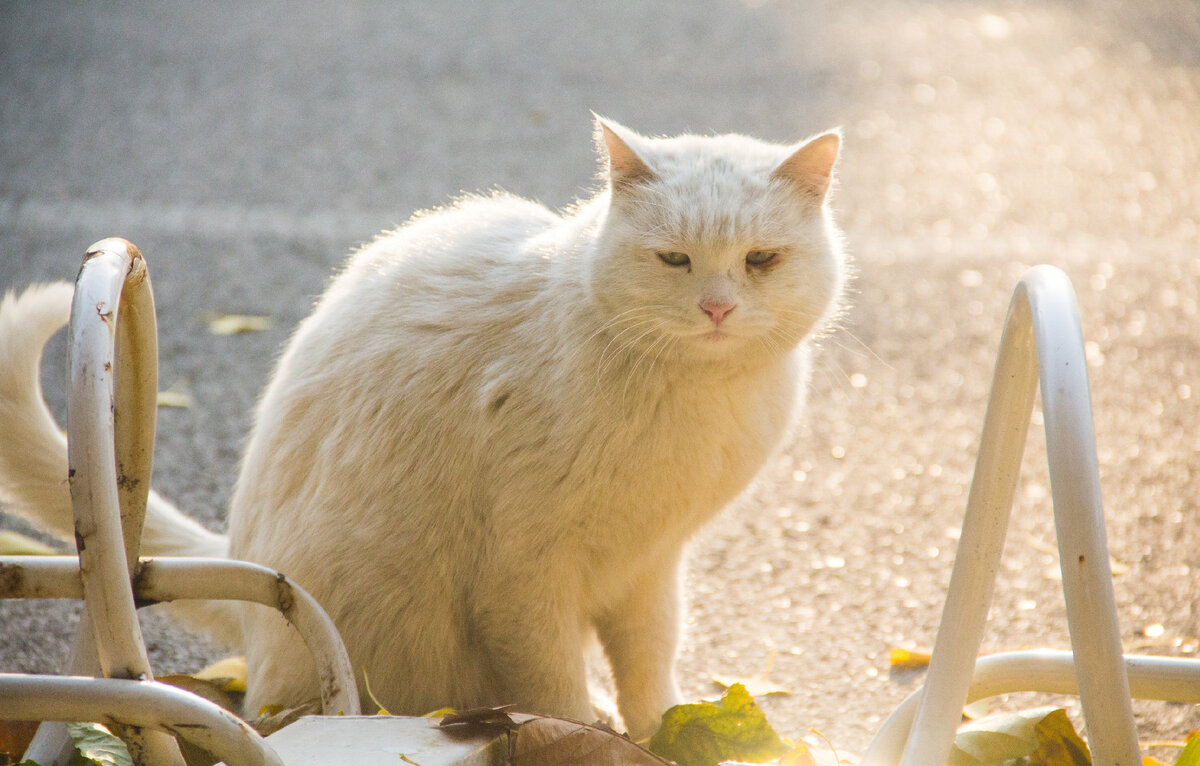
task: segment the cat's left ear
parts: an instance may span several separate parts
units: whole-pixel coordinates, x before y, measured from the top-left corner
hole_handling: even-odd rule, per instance
[[[605,164],[607,179],[614,189],[621,189],[651,181],[657,177],[653,170],[646,164],[631,146],[635,139],[636,134],[616,123],[593,113],[597,148]]]
[[[819,203],[824,201],[829,189],[841,142],[840,131],[834,130],[820,135],[807,141],[785,160],[772,173],[770,177],[788,182],[799,190]]]

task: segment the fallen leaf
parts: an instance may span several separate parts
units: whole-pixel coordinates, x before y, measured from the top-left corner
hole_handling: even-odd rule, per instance
[[[818,763],[810,748],[804,743],[798,743],[784,754],[779,760],[779,766],[818,766]]]
[[[1036,734],[1039,745],[1031,757],[1034,763],[1049,766],[1091,766],[1092,762],[1089,748],[1076,731],[1063,709],[1055,709],[1036,723]]]
[[[95,764],[99,766],[132,766],[132,760],[125,744],[104,726],[93,723],[67,723],[66,728],[75,748],[88,766]]]
[[[247,668],[245,656],[231,656],[222,659],[193,674],[194,678],[215,682],[226,692],[245,692],[247,687]]]
[[[510,748],[513,766],[607,766],[612,763],[626,766],[667,766],[669,762],[655,755],[623,736],[609,729],[558,718],[536,717],[521,724],[512,738]]]
[[[209,330],[212,334],[226,336],[250,332],[260,332],[269,329],[271,325],[271,317],[265,316],[231,314],[217,317],[209,322]]]
[[[462,711],[451,711],[445,714],[439,723],[440,727],[469,726],[501,726],[511,729],[517,728],[520,724],[508,714],[515,706],[511,705],[472,708]]]
[[[742,684],[733,684],[723,698],[715,703],[711,702],[677,705],[664,713],[662,727],[651,739],[648,746],[650,751],[684,766],[714,766],[724,760],[735,759],[759,761],[779,756],[788,750]]]
[[[264,737],[274,733],[304,716],[318,714],[321,709],[321,704],[319,700],[312,700],[299,706],[290,708],[284,708],[279,705],[263,705],[258,712],[259,718],[254,721],[247,721],[248,724]]]
[[[1190,735],[1185,746],[1177,759],[1175,766],[1200,766],[1200,737]]]
[[[998,714],[970,722],[959,729],[950,758],[950,766],[997,766],[1013,759],[1024,758],[1032,766],[1091,766],[1090,753],[1062,709],[1045,707],[1013,713]]]
[[[177,381],[171,384],[169,389],[158,391],[157,399],[155,401],[159,407],[171,407],[186,408],[192,406],[192,395],[187,393],[187,384],[183,381]]]
[[[752,697],[758,697],[774,695],[791,695],[792,691],[775,683],[761,674],[746,678],[738,678],[731,676],[713,674],[711,677],[714,682],[726,690],[736,684],[741,684]]]
[[[985,697],[963,706],[963,716],[969,719],[979,719],[989,715],[990,699]]]
[[[0,555],[59,555],[61,551],[32,538],[12,530],[0,530]]]
[[[931,660],[931,654],[922,651],[912,650],[897,647],[893,647],[889,652],[889,664],[891,668],[914,669],[920,669],[928,666]]]

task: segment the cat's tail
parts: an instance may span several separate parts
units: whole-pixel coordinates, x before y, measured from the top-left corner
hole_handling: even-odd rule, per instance
[[[68,480],[67,440],[43,399],[39,373],[43,346],[68,320],[74,287],[63,282],[32,286],[18,296],[9,291],[0,302],[0,509],[20,517],[49,534],[64,541],[74,541],[74,520]],[[140,554],[150,556],[165,555],[228,558],[228,538],[205,529],[155,492],[150,492]],[[236,640],[223,610],[188,609],[181,617],[228,640]]]

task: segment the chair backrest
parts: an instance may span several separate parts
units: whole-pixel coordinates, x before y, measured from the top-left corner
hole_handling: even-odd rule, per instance
[[[358,714],[359,698],[348,656],[332,622],[310,595],[276,571],[245,562],[192,559],[139,559],[138,553],[150,482],[157,395],[157,338],[153,296],[145,260],[133,244],[116,238],[102,240],[88,249],[77,277],[69,324],[68,427],[69,476],[79,557],[0,557],[0,598],[83,598],[86,607],[72,651],[70,677],[0,674],[0,716],[12,719],[56,721],[93,720],[112,722],[138,764],[184,764],[174,736],[187,740],[232,764],[280,764],[279,759],[262,738],[241,720],[200,697],[155,682],[136,614],[136,604],[185,598],[236,599],[266,604],[280,610],[314,652],[325,714]],[[26,756],[49,765],[64,753],[64,729],[43,726]]]

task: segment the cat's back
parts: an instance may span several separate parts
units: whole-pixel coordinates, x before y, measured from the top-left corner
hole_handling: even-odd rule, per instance
[[[427,280],[450,280],[456,282],[496,278],[495,270],[518,268],[526,259],[523,251],[529,241],[562,223],[562,218],[539,203],[509,194],[497,193],[492,195],[464,197],[445,207],[419,213],[403,226],[381,236],[355,256],[348,271],[363,270],[380,275],[406,278],[406,282],[396,286],[402,288],[409,284],[420,287]]]

